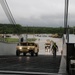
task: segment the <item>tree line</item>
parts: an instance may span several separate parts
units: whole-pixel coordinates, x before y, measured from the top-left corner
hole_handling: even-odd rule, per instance
[[[18,24],[14,25],[10,24],[0,24],[0,34],[20,34],[24,33],[33,34],[42,34],[40,33],[46,34],[44,33],[49,34],[55,34],[53,33],[63,34],[64,32],[64,28],[62,27],[37,27],[33,26],[35,27],[29,26],[23,26]],[[71,34],[75,32],[74,31],[75,27],[69,27],[69,31]]]

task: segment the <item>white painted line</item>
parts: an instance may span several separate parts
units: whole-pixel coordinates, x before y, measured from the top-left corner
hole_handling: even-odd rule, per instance
[[[50,73],[38,72],[31,72],[19,71],[5,71],[1,70],[3,71],[0,70],[0,75],[1,73],[4,74],[35,74],[48,75],[58,75],[58,73]],[[60,75],[61,75],[61,74],[60,73]]]

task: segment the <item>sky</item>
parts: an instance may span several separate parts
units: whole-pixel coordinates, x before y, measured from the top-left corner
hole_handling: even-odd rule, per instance
[[[24,26],[38,26],[53,27],[63,27],[64,25],[64,10],[65,0],[7,0],[8,5],[16,22],[18,24],[20,24]],[[68,25],[71,26],[75,26],[74,23],[75,25],[75,9],[74,11],[75,7],[74,9],[75,5],[75,0],[69,0],[69,6],[68,21]],[[1,4],[0,7],[0,23],[8,23],[6,24],[10,23],[4,12],[4,9],[3,11]]]

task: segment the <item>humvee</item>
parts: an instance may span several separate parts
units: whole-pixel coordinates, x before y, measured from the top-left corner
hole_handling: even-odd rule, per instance
[[[45,49],[48,48],[50,49],[51,44],[49,43],[45,43]]]
[[[49,50],[50,52],[50,49],[51,43],[47,42],[46,44],[45,42],[45,51],[49,52],[47,51]]]
[[[19,56],[21,52],[22,54],[23,52],[24,57],[27,53],[30,53],[32,57],[33,55],[34,57],[34,53],[37,57],[38,56],[39,48],[38,44],[37,43],[29,42],[21,42],[17,44],[16,51],[16,55]]]

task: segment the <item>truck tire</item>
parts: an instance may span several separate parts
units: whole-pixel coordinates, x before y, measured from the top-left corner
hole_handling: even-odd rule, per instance
[[[26,53],[23,53],[23,56],[26,56]]]
[[[35,56],[38,56],[38,53],[35,53]]]
[[[18,50],[16,50],[16,56],[19,56],[20,55],[20,51]]]
[[[34,52],[32,50],[31,52],[31,56],[34,56]]]

